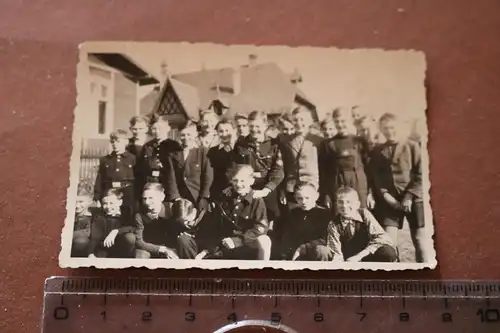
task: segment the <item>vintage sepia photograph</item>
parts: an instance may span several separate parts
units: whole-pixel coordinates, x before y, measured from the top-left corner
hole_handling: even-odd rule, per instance
[[[127,268],[136,267],[180,269],[191,268],[215,269],[228,268],[250,269],[275,268],[290,270],[397,270],[435,268],[437,264],[433,238],[434,230],[430,194],[426,91],[425,87],[426,63],[424,53],[412,50],[346,49],[311,47],[221,45],[205,43],[87,42],[80,45],[76,80],[77,92],[66,216],[59,259],[61,267]]]

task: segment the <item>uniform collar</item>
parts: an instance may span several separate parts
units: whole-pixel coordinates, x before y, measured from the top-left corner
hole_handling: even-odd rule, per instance
[[[90,217],[92,216],[91,212],[87,210],[87,211],[80,215],[77,215],[77,217]]]
[[[247,203],[251,203],[253,199],[253,190],[250,190],[250,192],[243,196],[239,196],[233,188],[231,196],[235,199],[241,199],[242,201],[246,201]]]
[[[228,144],[221,143],[218,145],[218,149],[220,150],[224,150],[228,145],[231,149],[231,150],[235,148],[234,147],[236,142],[237,141],[233,140]]]

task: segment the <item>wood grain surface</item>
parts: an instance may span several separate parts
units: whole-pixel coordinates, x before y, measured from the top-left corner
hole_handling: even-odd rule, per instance
[[[44,278],[54,275],[159,276],[277,277],[453,279],[500,279],[500,139],[500,0],[323,0],[294,0],[140,1],[124,0],[48,1],[2,0],[0,4],[0,189],[0,332],[39,332]],[[75,102],[75,81],[78,44],[87,40],[186,41],[249,44],[276,44],[322,46],[349,48],[417,49],[426,52],[428,64],[428,89],[431,168],[431,195],[435,221],[439,268],[434,271],[406,272],[356,272],[216,271],[149,271],[145,269],[106,271],[88,269],[64,270],[58,268],[60,234],[65,214],[65,202],[69,173],[68,164],[71,147],[71,132]]]

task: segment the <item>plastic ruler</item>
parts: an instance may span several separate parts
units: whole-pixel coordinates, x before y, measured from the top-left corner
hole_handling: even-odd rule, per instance
[[[442,332],[467,333],[500,332],[500,282],[458,281],[330,280],[218,279],[124,279],[67,277],[56,277],[46,280],[45,286],[42,333],[91,332],[142,332],[200,333],[205,332],[295,332],[299,333],[346,332],[352,333],[389,332]]]

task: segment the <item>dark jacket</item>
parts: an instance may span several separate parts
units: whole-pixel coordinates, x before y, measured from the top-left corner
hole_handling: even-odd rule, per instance
[[[229,194],[223,194],[221,201],[217,204],[209,219],[202,222],[204,225],[204,232],[201,237],[205,238],[209,252],[214,252],[219,247],[222,240],[228,237],[232,239],[236,248],[255,243],[256,238],[267,233],[269,227],[266,214],[266,208],[263,198],[256,199],[252,198],[253,192],[249,192],[246,196],[239,198],[233,193]]]
[[[373,152],[370,167],[376,197],[381,197],[386,191],[396,198],[400,198],[403,196],[409,196],[417,201],[422,199],[423,194],[422,183],[421,154],[421,149],[418,143],[410,140],[394,144],[386,143],[378,145]]]
[[[90,255],[95,252],[100,246],[101,248],[103,242],[112,230],[118,229],[118,234],[124,234],[130,232],[134,232],[134,228],[131,219],[128,215],[124,214],[117,216],[108,216],[103,214],[99,214],[94,216],[92,220],[90,237],[89,248],[88,247]]]
[[[254,188],[259,190],[266,187],[273,191],[280,185],[284,178],[283,163],[279,146],[279,141],[276,139],[268,139],[261,143],[257,143],[252,140],[251,136],[246,136],[248,137],[238,139],[234,147],[235,153],[235,164],[245,164],[253,167],[255,174],[255,183]]]
[[[181,197],[189,200],[196,204],[203,198],[210,198],[210,189],[213,179],[213,170],[210,164],[207,156],[208,150],[205,148],[192,148],[189,153],[185,161],[183,151],[178,151],[169,153],[165,167],[166,182],[165,191],[168,200],[172,200]]]
[[[135,176],[134,171],[136,160],[135,156],[127,151],[118,155],[114,153],[109,154],[101,158],[100,161],[94,189],[94,200],[98,201],[102,199],[104,192],[112,188],[122,188],[124,187],[123,183],[128,183],[131,187],[134,185]],[[116,185],[113,183],[122,183],[122,184],[114,186]]]

